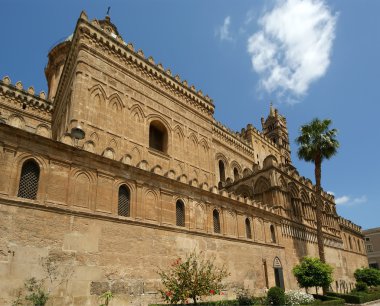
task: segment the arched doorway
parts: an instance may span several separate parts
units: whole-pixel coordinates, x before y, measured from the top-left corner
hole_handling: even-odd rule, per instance
[[[275,279],[275,285],[280,288],[285,289],[284,285],[283,270],[281,262],[279,258],[277,257],[275,257],[273,264]]]

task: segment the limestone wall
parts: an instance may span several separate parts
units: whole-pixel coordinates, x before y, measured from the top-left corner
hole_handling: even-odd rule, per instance
[[[182,256],[195,248],[199,251],[205,251],[208,256],[215,255],[218,263],[226,264],[231,274],[227,281],[226,298],[233,298],[238,290],[245,288],[256,294],[262,294],[267,286],[274,286],[273,262],[277,256],[284,269],[285,288],[297,288],[290,269],[305,255],[316,255],[316,243],[294,232],[285,235],[281,229],[282,217],[273,209],[215,190],[211,192],[165,176],[125,165],[119,162],[68,146],[64,144],[3,125],[0,129],[1,142],[0,151],[1,180],[0,185],[0,213],[2,222],[0,226],[0,244],[2,283],[3,300],[10,299],[26,278],[43,276],[42,261],[47,258],[52,258],[62,270],[71,272],[70,277],[54,293],[57,297],[57,305],[84,305],[95,301],[95,296],[103,290],[111,289],[121,299],[117,305],[129,303],[146,305],[150,301],[157,301],[158,278],[156,272],[157,268],[165,267],[175,258]],[[366,263],[366,256],[357,252],[346,252],[338,245],[331,244],[327,249],[328,257],[337,268],[335,273],[338,281],[352,282],[352,274],[355,268]],[[37,162],[41,170],[36,201],[17,197],[18,183],[23,162],[31,158]],[[131,217],[117,216],[117,191],[121,183],[128,185],[131,192]],[[185,203],[185,227],[176,227],[175,204],[178,198]],[[221,234],[214,233],[212,213],[215,208],[220,212]],[[247,237],[245,223],[247,218],[251,221],[252,238]],[[276,237],[274,242],[270,230],[273,225]],[[264,263],[267,271],[268,283],[266,283]]]

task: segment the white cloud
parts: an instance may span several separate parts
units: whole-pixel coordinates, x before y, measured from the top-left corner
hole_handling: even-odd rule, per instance
[[[276,93],[280,96],[288,94],[298,97],[305,95],[311,83],[317,80],[325,74],[330,63],[330,56],[335,35],[335,29],[337,14],[332,14],[328,7],[323,0],[277,0],[275,7],[270,11],[263,14],[259,21],[260,30],[248,38],[248,50],[254,70],[260,75],[260,86],[270,93]]]
[[[353,199],[353,203],[355,204],[359,204],[367,202],[367,198],[364,194],[363,196],[356,198]]]
[[[346,196],[342,196],[340,197],[339,197],[335,199],[335,203],[338,205],[343,205],[347,203],[348,201],[349,203],[350,197]]]
[[[345,206],[353,206],[358,204],[362,204],[367,202],[367,197],[364,195],[359,197],[353,198],[349,197],[351,196],[344,195],[335,199],[335,203],[338,205]]]
[[[231,20],[230,16],[227,16],[224,20],[224,22],[222,26],[216,31],[216,35],[219,36],[220,40],[224,40],[231,41],[232,39],[232,37],[230,33],[230,28]]]

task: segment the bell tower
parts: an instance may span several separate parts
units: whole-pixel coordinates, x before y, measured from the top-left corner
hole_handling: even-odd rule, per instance
[[[269,138],[273,143],[279,147],[281,154],[281,162],[285,164],[291,164],[291,153],[289,143],[289,138],[287,126],[286,118],[278,113],[278,110],[273,107],[271,102],[269,114],[265,121],[263,117],[261,119],[262,126],[262,130],[263,134]]]

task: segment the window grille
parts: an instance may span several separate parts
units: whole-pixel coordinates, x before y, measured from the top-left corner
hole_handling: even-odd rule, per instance
[[[250,220],[247,217],[245,221],[246,231],[246,236],[248,239],[252,239],[251,226]]]
[[[128,187],[124,185],[123,185],[119,187],[118,202],[118,215],[128,217],[130,216],[130,193]]]
[[[214,210],[213,213],[213,219],[214,233],[218,233],[222,232],[220,230],[220,225],[219,212],[216,210]]]
[[[23,163],[20,177],[18,193],[18,197],[30,199],[35,200],[37,195],[39,179],[40,171],[38,164],[34,160],[29,160]]]
[[[176,225],[179,226],[184,227],[185,225],[185,211],[183,202],[179,200],[179,201],[176,202]]]

